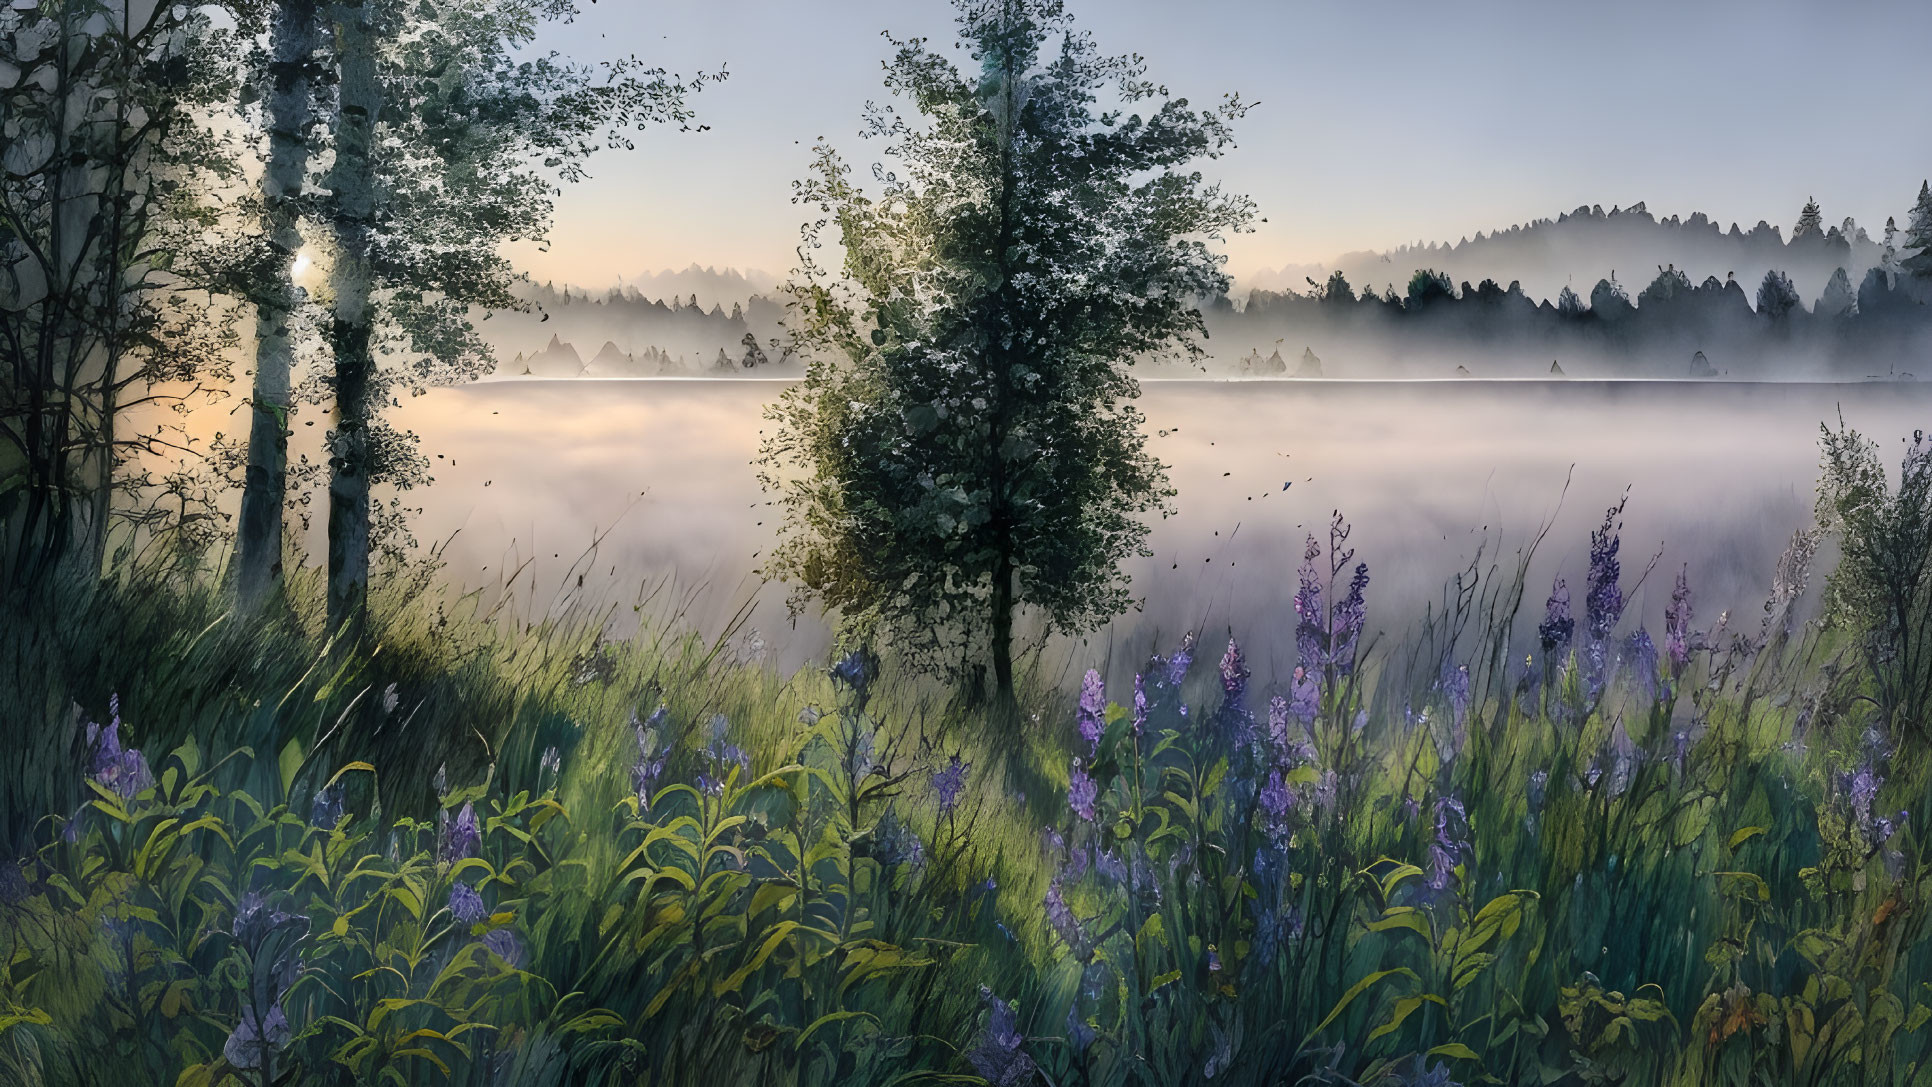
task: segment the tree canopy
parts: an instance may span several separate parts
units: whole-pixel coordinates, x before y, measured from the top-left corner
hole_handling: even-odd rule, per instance
[[[1102,55],[1056,0],[957,0],[959,37],[972,62],[964,68],[920,39],[899,40],[884,83],[898,102],[867,109],[864,133],[884,145],[875,194],[859,188],[838,152],[823,145],[795,200],[820,212],[807,226],[793,293],[797,349],[809,359],[807,377],[770,411],[777,428],[762,450],[763,479],[787,511],[786,530],[767,570],[796,584],[795,606],[815,598],[837,613],[847,636],[880,642],[971,677],[990,671],[1001,692],[1010,692],[1013,611],[1027,605],[1048,631],[1089,631],[1130,604],[1120,561],[1142,552],[1149,514],[1165,511],[1171,494],[1162,465],[1146,450],[1130,363],[1151,356],[1198,358],[1205,330],[1196,300],[1225,293],[1229,281],[1210,243],[1249,223],[1251,203],[1203,180],[1192,164],[1225,152],[1245,107],[1235,96],[1202,110],[1148,79],[1139,57]],[[820,253],[835,243],[844,255],[837,270],[820,264]]]

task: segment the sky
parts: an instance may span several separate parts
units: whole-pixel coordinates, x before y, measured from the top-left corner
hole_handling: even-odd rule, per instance
[[[1237,278],[1286,265],[1321,263],[1347,251],[1455,239],[1586,205],[1646,204],[1656,216],[1704,211],[1720,222],[1791,224],[1807,197],[1817,198],[1830,224],[1850,215],[1876,232],[1889,214],[1902,218],[1932,165],[1932,131],[1919,49],[1932,38],[1932,4],[1922,0],[1598,0],[1437,0],[1069,0],[1070,9],[1106,52],[1140,52],[1152,78],[1201,104],[1233,91],[1260,105],[1236,129],[1239,147],[1203,172],[1254,198],[1267,221],[1224,245]],[[632,151],[607,151],[591,161],[592,178],[563,192],[547,251],[518,245],[511,255],[536,278],[599,288],[642,273],[697,264],[789,272],[804,214],[789,199],[816,139],[828,137],[860,165],[874,157],[857,134],[863,104],[882,97],[881,64],[892,51],[881,31],[951,41],[952,6],[943,0],[601,0],[539,42],[584,61],[630,54],[681,73],[727,69],[730,77],[691,99],[707,132],[649,131]]]

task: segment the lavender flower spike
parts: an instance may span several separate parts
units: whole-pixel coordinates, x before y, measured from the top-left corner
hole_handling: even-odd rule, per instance
[[[480,833],[473,805],[467,801],[455,818],[444,823],[439,857],[447,864],[477,856],[480,846]]]
[[[1681,672],[1688,662],[1690,650],[1690,624],[1693,616],[1694,602],[1685,567],[1677,576],[1671,599],[1665,614],[1665,638],[1664,651],[1673,676]]]
[[[1097,785],[1082,767],[1082,760],[1078,757],[1074,757],[1070,774],[1069,795],[1069,807],[1084,820],[1091,823],[1096,820]]]
[[[1096,752],[1105,727],[1105,695],[1103,682],[1097,670],[1089,669],[1084,676],[1079,703],[1077,721],[1079,732],[1089,746],[1090,752]]]
[[[1018,1030],[1016,1008],[992,994],[990,989],[982,985],[980,991],[981,1000],[990,1008],[987,1023],[977,1042],[968,1054],[968,1059],[979,1076],[995,1087],[1025,1087],[1035,1081],[1036,1065],[1024,1049],[1024,1038]]]
[[[459,881],[452,885],[448,901],[448,908],[458,924],[466,927],[481,923],[488,915],[487,909],[480,895],[473,887]]]
[[[1539,640],[1546,655],[1567,652],[1574,634],[1575,622],[1572,616],[1570,592],[1564,579],[1559,577],[1554,580],[1551,593],[1546,602],[1546,614],[1543,622],[1538,625]]]
[[[948,765],[933,775],[932,784],[942,814],[953,812],[956,807],[965,787],[966,775],[971,766],[954,754],[950,759]]]

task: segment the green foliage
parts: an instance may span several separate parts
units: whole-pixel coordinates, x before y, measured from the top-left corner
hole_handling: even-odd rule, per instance
[[[1816,514],[1819,527],[1839,541],[1842,554],[1829,582],[1832,621],[1863,633],[1863,661],[1877,700],[1881,723],[1891,733],[1910,733],[1923,741],[1932,722],[1932,648],[1925,635],[1932,624],[1932,448],[1917,431],[1903,454],[1895,488],[1889,480],[1875,444],[1841,423],[1837,430],[1821,426],[1822,463]]]
[[[796,200],[819,212],[806,231],[804,276],[793,286],[796,350],[809,359],[807,376],[770,411],[777,429],[762,451],[763,480],[787,510],[787,531],[767,570],[796,584],[795,604],[815,599],[836,614],[854,640],[883,639],[955,674],[991,668],[1003,693],[1009,693],[1012,610],[1027,605],[1048,631],[1087,632],[1129,605],[1118,562],[1142,550],[1146,513],[1163,510],[1170,493],[1162,466],[1147,452],[1128,364],[1141,357],[1199,354],[1203,323],[1194,299],[1226,291],[1228,280],[1207,243],[1247,224],[1250,205],[1186,171],[1230,146],[1229,123],[1244,111],[1237,98],[1201,111],[1146,80],[1139,58],[1102,57],[1055,0],[960,1],[959,34],[974,63],[963,69],[919,39],[898,42],[885,85],[910,108],[869,113],[865,134],[886,144],[881,191],[865,193],[830,146],[818,148],[815,176],[799,185]],[[833,242],[844,250],[842,274],[817,265],[815,251]]]

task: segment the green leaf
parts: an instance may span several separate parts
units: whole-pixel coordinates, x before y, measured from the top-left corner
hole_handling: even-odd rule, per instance
[[[1729,839],[1728,844],[1729,849],[1735,851],[1739,846],[1753,837],[1766,833],[1768,828],[1761,826],[1747,826],[1733,833]]]
[[[1416,973],[1407,967],[1397,967],[1374,972],[1361,979],[1348,989],[1338,1002],[1316,1028],[1309,1034],[1310,1041],[1338,1019],[1355,999],[1374,986],[1392,976],[1404,976],[1414,980],[1418,980]]]
[[[1399,1029],[1403,1022],[1426,1002],[1432,1002],[1446,1007],[1446,1001],[1432,993],[1419,996],[1406,997],[1397,1001],[1389,1020],[1372,1030],[1367,1037],[1370,1041]]]
[[[1394,930],[1405,930],[1412,931],[1427,939],[1433,936],[1427,915],[1414,907],[1392,907],[1379,919],[1365,925],[1369,931],[1382,932]]]
[[[876,1016],[864,1011],[839,1011],[822,1016],[815,1020],[800,1032],[796,1043],[800,1048],[810,1036],[822,1027],[853,1019],[866,1019],[878,1023]]]
[[[749,976],[763,965],[798,924],[794,921],[783,921],[776,925],[750,960],[731,974],[715,983],[713,988],[714,996],[721,996],[729,992],[735,992]]]
[[[283,748],[279,756],[278,763],[283,794],[288,795],[305,760],[299,740],[291,739]]]
[[[1428,1056],[1441,1056],[1455,1059],[1481,1061],[1480,1055],[1463,1043],[1449,1043],[1432,1048],[1428,1052]]]

